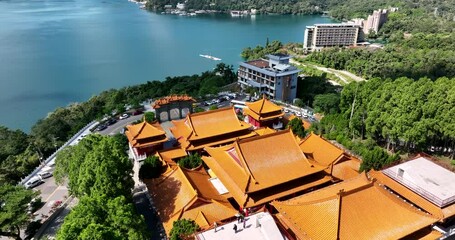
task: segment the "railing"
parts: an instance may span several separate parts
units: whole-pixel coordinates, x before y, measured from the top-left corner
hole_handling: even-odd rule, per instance
[[[131,146],[131,144],[129,144],[129,148],[133,155],[135,161],[141,161],[146,159],[147,157],[146,153],[142,154],[138,154],[137,149]]]
[[[45,166],[54,158],[56,157],[57,153],[67,146],[73,141],[77,139],[85,130],[89,129],[99,122],[95,121],[92,121],[80,130],[64,144],[60,147],[52,154],[39,166],[31,173],[28,176],[21,180],[20,184],[24,184],[28,181],[35,175]]]

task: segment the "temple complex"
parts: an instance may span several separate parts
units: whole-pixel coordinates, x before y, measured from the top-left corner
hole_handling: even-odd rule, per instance
[[[131,153],[136,161],[141,161],[145,159],[149,155],[153,155],[158,150],[163,149],[163,145],[168,139],[166,136],[165,132],[162,128],[159,123],[149,123],[144,120],[143,122],[136,124],[127,126],[127,131],[125,131],[125,134],[128,139],[129,143],[129,148]]]
[[[256,136],[256,133],[252,131],[252,126],[238,119],[233,107],[228,107],[215,110],[187,115],[185,119],[172,121],[175,127],[170,129],[172,133],[179,143],[182,149],[189,152],[197,151],[201,151],[208,146],[216,146],[231,143],[237,139],[241,139]]]
[[[435,217],[421,210],[397,195],[388,190],[373,179],[369,179],[363,174],[355,178],[285,201],[274,201],[272,204],[279,213],[276,216],[283,227],[297,239],[399,239],[403,238],[418,239],[425,237],[434,239],[441,234],[432,230],[431,225],[439,220]]]
[[[231,218],[238,212],[233,208],[227,200],[225,195],[219,192],[211,181],[211,177],[207,173],[202,166],[194,170],[190,170],[177,166],[169,166],[167,171],[159,179],[147,179],[146,183],[164,228],[168,235],[172,227],[174,221],[181,219],[192,219],[203,229],[208,227],[216,222]]]
[[[244,115],[246,115],[246,121],[255,127],[259,128],[260,127],[267,127],[275,129],[282,129],[283,127],[282,117],[285,115],[282,111],[282,107],[279,106],[266,99],[264,94],[263,98],[257,101],[250,103],[247,102],[246,105],[248,108],[244,109]]]
[[[203,157],[203,161],[219,179],[239,206],[243,208],[257,206],[284,197],[304,192],[310,189],[319,187],[332,181],[331,176],[324,171],[326,167],[314,162],[309,161],[300,149],[294,135],[288,130],[236,141],[232,144],[216,148],[208,147],[205,149],[211,157]]]

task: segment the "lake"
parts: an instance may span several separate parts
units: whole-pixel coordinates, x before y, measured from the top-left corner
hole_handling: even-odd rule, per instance
[[[84,101],[103,90],[141,83],[151,80],[162,80],[167,76],[172,76],[193,74],[212,69],[219,62],[200,57],[199,54],[206,54],[221,58],[223,62],[234,65],[237,69],[242,49],[249,46],[264,45],[267,39],[288,42],[302,42],[305,26],[317,23],[328,23],[334,20],[318,16],[264,16],[233,18],[229,14],[201,15],[194,17],[155,14],[141,9],[137,5],[126,0],[83,0],[49,1],[35,0],[19,1],[0,0],[0,125],[29,132],[31,126],[38,120],[59,106],[65,106],[72,102]]]

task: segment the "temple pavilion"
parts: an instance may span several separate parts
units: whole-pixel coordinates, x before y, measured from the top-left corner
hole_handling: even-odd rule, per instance
[[[163,149],[163,144],[168,140],[166,136],[165,132],[162,128],[159,123],[149,123],[146,121],[136,124],[127,126],[127,130],[124,134],[128,137],[130,151],[136,161],[140,161],[144,160],[147,156],[155,154],[155,151]]]
[[[247,108],[244,109],[244,115],[246,115],[246,121],[252,125],[257,128],[262,127],[267,127],[275,129],[279,129],[283,128],[282,118],[284,114],[281,107],[273,103],[267,99],[264,94],[263,99],[250,103],[246,103]]]
[[[168,170],[162,176],[157,179],[146,179],[145,181],[165,230],[168,235],[172,227],[174,221],[181,219],[190,219],[195,221],[202,229],[207,228],[215,222],[219,222],[233,217],[237,212],[228,201],[224,192],[216,188],[218,184],[214,182],[202,166],[197,169],[189,170],[176,165],[168,165]]]
[[[431,225],[439,220],[432,215],[421,210],[378,183],[375,179],[369,179],[363,174],[357,177],[342,182],[286,201],[274,201],[272,204],[278,212],[276,216],[284,229],[296,239],[381,239],[435,239],[442,234],[431,229]]]
[[[337,179],[344,180],[355,177],[359,175],[360,161],[359,159],[351,155],[329,141],[320,136],[313,133],[311,133],[303,139],[299,144],[300,148],[308,159],[311,161],[315,161],[321,165],[328,167],[325,171]]]
[[[202,151],[204,147],[211,146],[216,146],[231,143],[237,139],[242,139],[258,135],[252,131],[252,126],[249,124],[239,120],[232,106],[227,108],[222,108],[205,112],[190,114],[187,115],[185,119],[172,121],[175,127],[169,129],[180,144],[181,148],[189,152],[198,151]]]
[[[295,137],[290,130],[286,130],[241,140],[237,140],[233,143],[222,147],[209,147],[205,148],[206,152],[211,156],[202,158],[205,163],[221,182],[238,205],[243,208],[257,206],[278,199],[307,191],[331,182],[332,177],[324,171],[326,167],[314,161],[310,161],[300,149]]]

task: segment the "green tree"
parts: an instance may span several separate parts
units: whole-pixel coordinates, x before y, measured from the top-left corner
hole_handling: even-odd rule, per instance
[[[22,186],[15,186],[7,184],[2,184],[0,187],[0,236],[11,237],[17,239],[21,239],[20,234],[20,229],[26,226],[30,221],[30,217],[27,213],[28,203],[30,203],[32,199],[38,195],[38,193],[31,190],[27,190]]]
[[[215,110],[219,108],[215,105],[213,105],[209,107],[209,110]]]
[[[143,217],[137,214],[134,205],[123,196],[119,196],[115,198],[109,198],[103,195],[98,196],[83,196],[77,206],[73,208],[69,215],[66,217],[64,222],[57,234],[57,239],[132,239],[136,240],[144,239],[148,239],[148,235]]]
[[[198,153],[194,153],[196,154],[192,154],[188,155],[181,159],[180,160],[178,163],[179,165],[188,169],[192,169],[197,167],[201,165],[202,164],[202,160],[201,156],[198,155]]]
[[[80,197],[86,195],[105,195],[111,197],[122,195],[129,196],[134,184],[131,177],[132,173],[132,164],[124,150],[124,146],[114,138],[93,134],[85,138],[76,146],[67,148],[57,155],[55,175],[56,181],[61,183],[66,178],[68,178],[68,185],[70,190],[75,196]]]
[[[178,220],[173,222],[173,227],[170,232],[170,239],[173,240],[182,240],[187,239],[194,233],[199,229],[199,227],[194,220],[182,219]]]
[[[145,112],[144,115],[144,120],[149,123],[151,123],[155,121],[155,113],[151,112]]]
[[[395,155],[390,155],[381,148],[379,147],[374,147],[374,149],[370,151],[365,151],[363,155],[362,154],[363,160],[359,170],[360,172],[372,170],[370,169],[379,170],[380,170],[385,166],[390,164],[397,160],[399,157]]]
[[[302,120],[299,118],[297,117],[293,119],[288,123],[287,128],[290,128],[294,134],[301,138],[304,138],[306,135],[305,129],[304,129]]]
[[[328,93],[326,94],[320,94],[315,96],[313,104],[313,108],[314,108],[316,112],[322,112],[328,114],[333,114],[339,112],[339,108],[340,98],[339,94],[333,93]]]
[[[141,179],[148,178],[155,178],[159,177],[162,171],[162,164],[158,157],[156,156],[148,156],[144,161],[139,171],[139,176]]]

